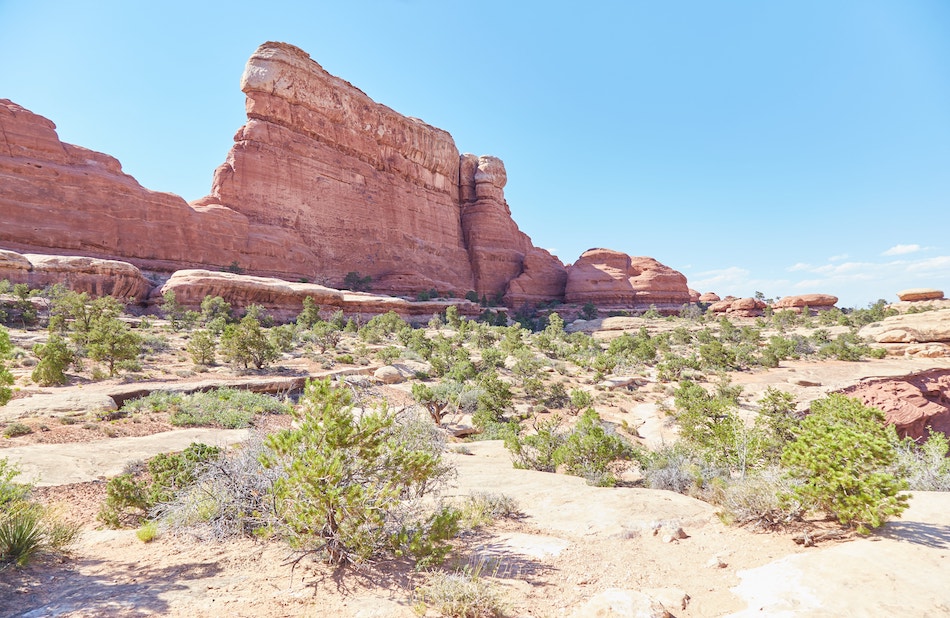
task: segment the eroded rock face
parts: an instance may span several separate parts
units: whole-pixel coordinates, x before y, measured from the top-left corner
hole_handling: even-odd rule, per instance
[[[867,325],[859,331],[860,335],[878,343],[887,344],[950,343],[950,309],[939,310],[893,316],[888,317],[879,322]]]
[[[649,257],[632,257],[621,252],[599,248],[586,251],[568,270],[565,297],[567,303],[583,304],[589,302],[604,308],[619,309],[646,310],[654,306],[661,311],[679,311],[682,306],[690,302],[690,293],[685,276]]]
[[[303,51],[282,43],[265,43],[250,57],[242,79],[249,122],[238,130],[227,160],[215,171],[210,194],[190,205],[176,195],[148,191],[124,173],[115,158],[60,142],[53,123],[9,101],[0,100],[0,211],[5,215],[0,231],[0,247],[20,251],[120,259],[150,270],[166,272],[189,268],[222,269],[235,265],[249,274],[316,281],[338,287],[351,270],[372,277],[376,293],[411,294],[432,289],[461,295],[470,289],[489,296],[505,296],[512,280],[519,279],[509,294],[515,300],[560,299],[563,295],[564,267],[556,258],[534,246],[513,221],[503,193],[506,175],[502,162],[494,157],[461,157],[450,134],[378,104],[352,85],[327,73]]]
[[[930,434],[928,428],[950,435],[950,369],[934,369],[902,378],[887,378],[868,380],[843,390],[842,393],[860,400],[865,405],[876,407],[884,411],[888,422],[894,425],[900,437],[910,437],[915,440],[924,439]]]
[[[722,300],[720,296],[713,292],[704,292],[699,297],[699,302],[706,303],[713,303],[718,302]]]
[[[708,311],[717,314],[736,317],[761,317],[767,305],[764,301],[752,297],[742,298],[737,298],[730,296],[725,298],[708,306]]]
[[[448,305],[457,305],[460,314],[471,316],[481,313],[480,305],[459,299],[412,302],[400,298],[363,293],[342,291],[315,284],[288,282],[280,279],[194,269],[175,272],[162,287],[152,291],[151,302],[160,306],[162,295],[169,291],[174,291],[176,302],[189,309],[198,309],[205,296],[220,296],[234,308],[239,311],[253,304],[263,306],[277,321],[287,321],[296,317],[302,309],[304,298],[311,297],[316,304],[328,312],[343,310],[345,314],[370,317],[392,311],[406,318],[423,318],[427,320],[435,313],[443,313]]]
[[[31,288],[39,289],[59,283],[76,292],[85,292],[94,297],[109,295],[122,299],[134,299],[143,303],[148,297],[153,285],[136,267],[126,262],[78,256],[58,256],[34,254],[23,255],[10,251],[0,250],[0,279],[7,279],[14,283],[27,283]]]
[[[836,296],[825,294],[802,294],[804,295],[785,296],[771,306],[777,310],[789,310],[799,314],[807,307],[810,312],[821,311],[832,309],[839,300]]]

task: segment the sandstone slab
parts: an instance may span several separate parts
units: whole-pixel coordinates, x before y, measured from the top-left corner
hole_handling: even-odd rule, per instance
[[[888,423],[895,426],[899,436],[915,439],[925,439],[931,430],[940,431],[950,436],[950,369],[934,369],[903,377],[870,379],[840,391],[851,397],[859,399],[866,405],[879,408],[885,413]]]
[[[878,343],[950,343],[950,309],[939,310],[893,316],[888,317],[879,322],[867,325],[859,331],[860,335]]]
[[[934,300],[942,300],[944,297],[944,291],[931,288],[912,288],[898,292],[897,295],[900,301],[912,302]]]

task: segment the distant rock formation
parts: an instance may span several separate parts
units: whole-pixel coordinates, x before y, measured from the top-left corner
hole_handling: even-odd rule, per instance
[[[17,251],[121,259],[146,269],[169,273],[184,268],[239,269],[251,274],[339,285],[350,271],[372,277],[374,291],[392,294],[412,294],[433,289],[462,294],[469,290],[514,302],[562,299],[567,271],[555,257],[537,247],[516,227],[504,198],[505,171],[500,159],[459,154],[450,134],[374,102],[354,86],[327,73],[302,50],[283,43],[265,43],[249,59],[242,80],[249,122],[239,129],[227,160],[215,171],[210,194],[190,205],[176,195],[148,191],[121,170],[119,162],[112,157],[60,142],[53,123],[7,100],[0,100],[0,211],[5,215],[0,231],[0,247]]]
[[[700,295],[698,300],[702,303],[713,303],[718,302],[722,300],[720,296],[713,292],[705,292]]]
[[[805,294],[801,295],[786,296],[771,305],[774,310],[788,310],[797,313],[801,313],[806,307],[812,312],[829,310],[835,307],[838,301],[838,297],[826,294]]]
[[[607,249],[595,248],[584,252],[568,270],[565,297],[567,303],[583,304],[590,302],[601,308],[614,309],[646,310],[653,306],[663,312],[675,312],[690,302],[690,293],[685,276],[649,257],[633,257],[621,252]]]
[[[760,317],[764,314],[764,310],[768,305],[762,300],[750,297],[744,298],[738,298],[731,296],[727,296],[721,300],[713,303],[707,309],[710,313],[724,315],[727,317]]]
[[[900,301],[911,302],[938,300],[944,299],[944,291],[932,288],[913,288],[900,291],[897,295]]]
[[[950,356],[950,308],[892,316],[866,326],[859,331],[859,335],[881,345],[887,349],[889,354],[899,355],[934,357]]]

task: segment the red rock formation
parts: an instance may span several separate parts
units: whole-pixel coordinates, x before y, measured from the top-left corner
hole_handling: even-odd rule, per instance
[[[0,279],[7,279],[13,283],[27,283],[31,288],[38,289],[59,283],[72,290],[87,293],[93,297],[109,295],[122,299],[134,299],[144,302],[148,297],[153,285],[137,268],[126,262],[77,256],[57,256],[30,254],[23,255],[10,251],[0,250]]]
[[[706,303],[715,303],[721,301],[721,297],[717,294],[713,292],[707,292],[700,295],[699,302]]]
[[[711,304],[708,308],[709,312],[717,314],[723,314],[729,317],[761,317],[767,305],[764,301],[752,297],[738,299],[732,296],[728,296],[722,300]]]
[[[942,300],[944,297],[944,291],[928,288],[914,288],[901,291],[897,294],[900,301],[913,302],[935,300]]]
[[[318,306],[329,311],[342,310],[348,315],[358,314],[367,317],[393,311],[406,318],[423,318],[427,320],[435,313],[441,313],[450,305],[457,305],[460,315],[477,316],[482,310],[479,305],[460,299],[412,302],[399,298],[371,294],[342,291],[315,284],[295,283],[273,278],[200,270],[181,270],[173,274],[163,286],[152,291],[150,302],[155,305],[161,305],[161,296],[168,291],[174,291],[176,302],[187,308],[198,309],[205,296],[220,296],[238,311],[252,304],[263,306],[277,321],[286,321],[294,318],[301,311],[304,298],[311,297]]]
[[[685,276],[649,257],[632,257],[617,251],[596,248],[586,251],[568,270],[565,297],[566,303],[583,304],[591,302],[600,307],[610,309],[646,310],[653,306],[662,311],[679,311],[682,306],[690,302],[690,295]]]
[[[210,195],[190,205],[177,196],[145,190],[111,157],[59,142],[53,123],[8,101],[0,101],[0,210],[5,216],[0,231],[0,246],[16,250],[122,259],[141,267],[168,272],[189,267],[224,268],[233,264],[252,274],[321,281],[338,286],[351,270],[373,277],[376,292],[409,293],[432,289],[462,293],[472,289],[490,296],[509,294],[511,301],[546,300],[563,296],[564,266],[517,229],[504,198],[505,170],[499,159],[460,157],[450,134],[380,105],[348,83],[327,73],[302,50],[282,43],[266,43],[249,59],[242,80],[249,122],[238,130],[228,159],[215,172]]]
[[[789,310],[799,314],[806,306],[811,312],[828,310],[834,308],[839,299],[836,296],[824,294],[803,294],[805,295],[785,296],[771,306],[777,310]]]
[[[876,407],[884,411],[888,422],[895,426],[899,435],[917,440],[928,437],[928,428],[950,435],[950,369],[935,369],[900,378],[871,379],[841,391],[845,395],[859,399],[865,405]]]

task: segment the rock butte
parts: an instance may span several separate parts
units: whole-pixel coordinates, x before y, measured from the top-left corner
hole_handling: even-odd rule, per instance
[[[377,103],[349,83],[328,73],[299,48],[272,41],[259,47],[248,61],[240,85],[246,96],[247,123],[237,131],[230,153],[214,173],[209,195],[190,204],[173,194],[150,191],[123,172],[116,158],[59,141],[54,123],[8,100],[0,100],[0,209],[4,214],[0,247],[26,254],[70,255],[127,262],[162,279],[180,269],[224,270],[235,266],[250,274],[339,287],[349,271],[372,277],[374,292],[406,296],[433,289],[459,296],[472,289],[480,296],[501,297],[508,306],[564,299],[569,269],[518,229],[503,194],[508,175],[501,159],[459,153],[449,133]],[[571,297],[628,309],[679,306],[691,300],[684,276],[651,259],[600,250],[611,258],[599,264],[586,253],[572,268]],[[21,265],[33,283],[50,269]],[[622,277],[610,269],[615,261],[622,263]],[[83,268],[104,269],[104,264],[88,262]]]

